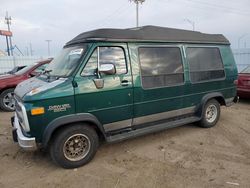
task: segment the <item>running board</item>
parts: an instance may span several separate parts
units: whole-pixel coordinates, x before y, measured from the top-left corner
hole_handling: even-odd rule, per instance
[[[108,136],[106,139],[106,141],[110,143],[113,142],[119,142],[127,139],[145,135],[151,133],[157,132],[171,128],[177,127],[183,125],[199,121],[201,119],[198,117],[193,116],[191,117],[185,118],[170,122],[157,124],[151,126],[138,129],[132,130],[128,132],[124,132],[119,134]]]

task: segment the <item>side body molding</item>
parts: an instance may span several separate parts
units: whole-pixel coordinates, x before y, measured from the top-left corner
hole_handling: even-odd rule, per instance
[[[102,125],[99,121],[94,115],[87,113],[81,113],[79,114],[74,114],[60,117],[55,119],[51,122],[49,124],[46,128],[43,134],[42,146],[45,148],[46,148],[53,133],[56,129],[63,126],[67,126],[67,124],[81,122],[89,122],[95,124],[99,130],[103,135],[106,140],[106,137],[104,129]]]

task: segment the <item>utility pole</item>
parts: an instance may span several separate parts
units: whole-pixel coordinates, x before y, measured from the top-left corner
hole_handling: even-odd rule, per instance
[[[26,45],[26,55],[29,56],[29,49]]]
[[[184,19],[184,21],[185,21],[192,25],[192,28],[194,32],[195,30],[195,22],[189,19]]]
[[[144,0],[129,0],[132,1],[136,4],[136,27],[139,27],[139,3],[143,4],[142,3],[146,1]]]
[[[10,51],[8,39],[8,36],[6,36],[7,51],[9,57],[10,55]]]
[[[45,40],[48,44],[48,56],[50,56],[50,42],[53,40]]]
[[[8,27],[8,31],[10,31],[11,20],[12,20],[10,16],[8,16],[8,12],[6,12],[5,20],[5,24],[6,23]],[[9,36],[9,40],[10,46],[8,51],[8,55],[10,50],[10,53],[13,57],[13,49],[11,36]]]

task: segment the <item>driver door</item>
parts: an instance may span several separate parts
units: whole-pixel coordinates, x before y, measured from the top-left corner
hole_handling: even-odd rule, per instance
[[[89,55],[85,58],[84,67],[81,71],[80,76],[75,77],[75,81],[77,85],[75,89],[76,113],[90,113],[96,116],[103,125],[106,132],[130,127],[132,122],[133,108],[133,94],[131,73],[129,64],[128,59],[128,52],[126,44],[106,44],[108,43],[103,44],[99,43],[98,45],[94,45],[90,51]],[[110,75],[104,74],[99,72],[98,69],[102,64],[113,64],[115,68],[115,74]],[[101,79],[103,82],[103,88],[98,88],[95,83],[95,79]]]

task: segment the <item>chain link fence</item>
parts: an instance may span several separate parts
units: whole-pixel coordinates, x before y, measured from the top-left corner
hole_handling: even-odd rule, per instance
[[[46,58],[38,56],[1,56],[0,59],[0,73],[3,73],[8,71],[12,69],[16,66],[29,65],[34,64],[34,63],[44,59],[46,59]]]
[[[16,66],[27,65],[29,65],[41,60],[46,59],[47,59],[47,57],[35,56],[0,56],[0,73],[6,72],[12,69]],[[246,48],[248,49],[232,49],[235,59],[238,69],[239,72],[245,68],[246,66],[250,65],[250,48]]]
[[[250,48],[245,48],[247,49],[234,49],[232,50],[234,55],[234,56],[238,69],[239,73],[241,71],[249,65],[250,65]]]

